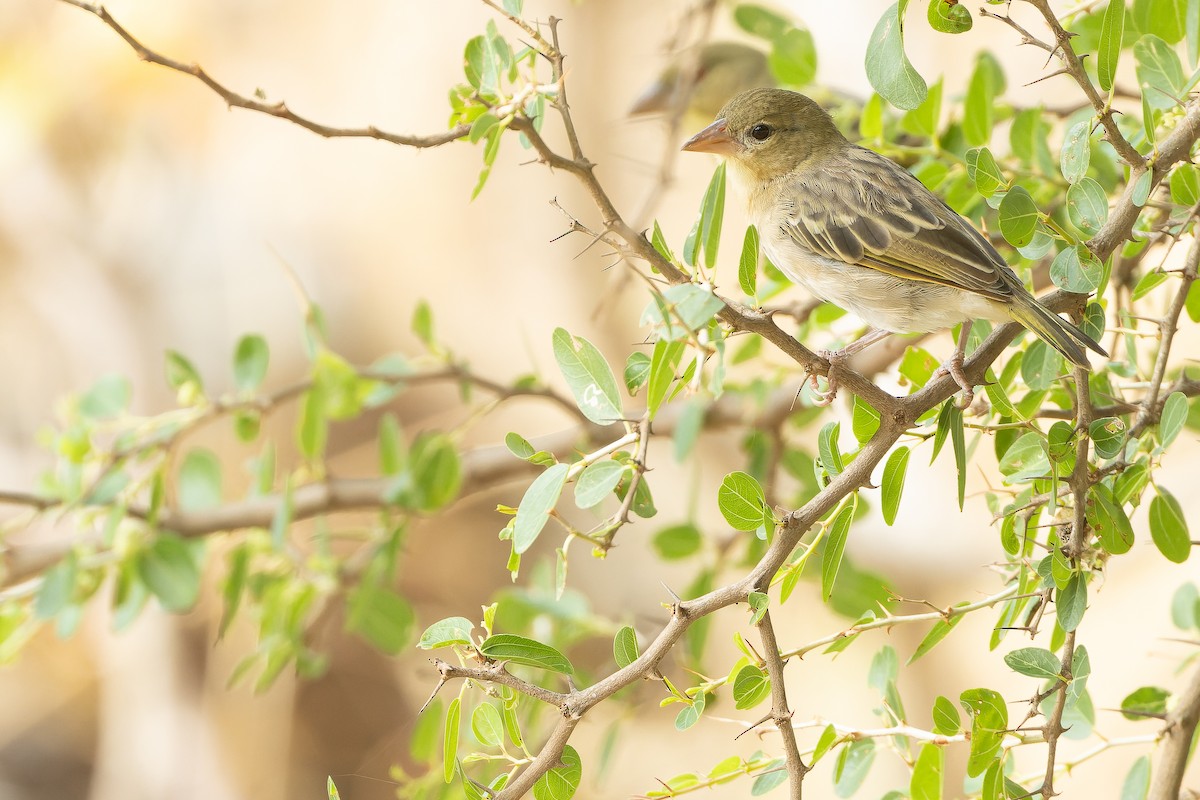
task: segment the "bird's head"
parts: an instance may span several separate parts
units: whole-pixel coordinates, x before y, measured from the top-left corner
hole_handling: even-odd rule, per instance
[[[724,108],[716,121],[695,135],[683,146],[683,150],[714,153],[725,157],[751,180],[763,181],[792,171],[814,156],[846,142],[830,117],[816,102],[801,94],[783,89],[761,88],[748,91],[733,98]]]

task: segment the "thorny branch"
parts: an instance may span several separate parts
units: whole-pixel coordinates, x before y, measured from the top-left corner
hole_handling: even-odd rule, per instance
[[[479,669],[438,665],[443,678],[458,677],[501,683],[528,695],[559,706],[561,718],[534,760],[496,795],[496,800],[515,800],[528,792],[539,778],[556,765],[576,725],[589,710],[624,687],[656,673],[663,659],[696,620],[747,598],[748,593],[768,584],[803,536],[823,516],[848,495],[869,483],[873,470],[918,417],[953,395],[958,387],[949,375],[906,397],[891,397],[858,372],[839,373],[842,385],[880,411],[880,429],[844,470],[806,504],[786,515],[766,553],[749,573],[696,599],[677,602],[665,627],[634,662],[585,688],[557,694],[518,680],[494,663]],[[1193,100],[1150,162],[1142,158],[1116,127],[1111,109],[1097,93],[1047,0],[1026,0],[1042,14],[1056,41],[1040,45],[1057,55],[1088,98],[1117,153],[1132,170],[1125,191],[1088,247],[1103,262],[1129,237],[1140,209],[1133,201],[1133,187],[1143,171],[1150,168],[1152,190],[1180,160],[1185,160],[1200,135],[1200,102]],[[566,99],[562,53],[558,44],[558,19],[549,19],[550,42],[536,29],[514,19],[550,59],[559,91],[553,103],[562,118],[571,156],[565,156],[552,149],[517,108],[511,128],[526,135],[542,162],[575,178],[586,189],[603,223],[603,236],[624,258],[642,260],[673,284],[689,282],[692,276],[657,252],[647,239],[622,217],[595,175],[595,165],[585,157]],[[61,0],[93,14],[113,30],[143,59],[198,79],[231,105],[285,119],[323,136],[369,137],[411,147],[432,147],[466,135],[467,125],[429,136],[406,136],[386,133],[375,128],[332,128],[295,114],[282,103],[264,103],[230,91],[198,66],[175,61],[146,48],[99,6],[77,0]],[[759,334],[802,367],[826,375],[829,365],[775,324],[770,315],[727,300],[719,318],[734,330]],[[1200,680],[1193,680],[1179,711],[1169,722],[1170,753],[1179,765],[1157,772],[1163,787],[1154,797],[1164,800],[1177,791],[1190,738],[1200,712]],[[270,522],[275,508],[230,506],[216,511],[206,520],[167,517],[163,526],[194,534]],[[1087,523],[1083,511],[1088,490],[1100,476],[1087,472],[1087,436],[1079,436],[1075,471],[1069,480],[1075,515],[1065,553],[1077,561],[1086,540]],[[329,481],[305,488],[313,497],[296,493],[297,515],[370,504],[377,507],[380,501],[357,493],[355,484]],[[966,375],[976,383],[1021,329],[1015,323],[998,327],[964,364]],[[1052,797],[1056,744],[1063,731],[1061,723],[1067,684],[1058,687],[1055,708],[1042,730],[1049,747],[1047,772],[1039,794]],[[769,668],[778,690],[772,712],[777,722],[790,715],[782,689],[782,660],[768,618],[764,616]],[[1076,372],[1076,420],[1083,430],[1094,413],[1084,371]],[[1163,341],[1154,375],[1162,381],[1179,309],[1178,300],[1162,327]],[[793,739],[787,751],[795,798],[805,769]],[[1139,424],[1149,424],[1160,403],[1154,390],[1143,401]],[[1057,310],[1078,305],[1078,297],[1055,292],[1046,303]],[[1071,632],[1063,648],[1062,673],[1069,679],[1075,637]],[[0,498],[38,508],[46,507],[40,498],[10,494]],[[1193,263],[1180,296],[1197,274]],[[1028,41],[1039,42],[1017,26]],[[878,628],[895,623],[881,619]]]
[[[788,706],[784,677],[785,660],[781,657],[769,610],[765,611],[758,625],[764,650],[762,655],[771,684],[772,705],[771,710],[771,717],[782,738],[789,778],[791,800],[801,800],[803,778],[810,768],[802,760],[792,722],[792,713]]]

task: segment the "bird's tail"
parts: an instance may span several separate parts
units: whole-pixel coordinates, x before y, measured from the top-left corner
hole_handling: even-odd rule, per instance
[[[1013,318],[1056,349],[1072,364],[1086,368],[1090,368],[1085,348],[1089,348],[1097,353],[1107,357],[1108,354],[1101,345],[1080,329],[1048,309],[1032,297],[1018,297],[1009,308]]]

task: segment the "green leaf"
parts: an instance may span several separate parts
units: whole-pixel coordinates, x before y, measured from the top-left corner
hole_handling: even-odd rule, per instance
[[[1161,38],[1151,33],[1138,38],[1133,46],[1137,78],[1145,102],[1155,109],[1169,109],[1178,105],[1184,93],[1187,83],[1179,57],[1171,46]]]
[[[623,626],[617,633],[614,639],[613,650],[615,662],[619,668],[623,668],[634,662],[640,655],[636,634],[632,626]]]
[[[234,372],[235,384],[240,392],[252,392],[257,389],[265,377],[269,363],[269,350],[266,339],[256,334],[242,336],[235,349],[234,362]]]
[[[884,102],[881,96],[873,91],[867,101],[863,106],[858,123],[859,134],[863,139],[882,139],[884,131],[883,112],[883,106]]]
[[[965,442],[965,435],[962,409],[951,402],[949,415],[950,421],[950,435],[954,453],[957,472],[957,485],[958,505],[961,512],[963,508],[965,499],[965,485],[967,468]]]
[[[882,512],[885,523],[890,526],[895,522],[896,517],[905,482],[906,473],[910,454],[910,449],[906,446],[901,446],[892,452],[885,464],[882,480],[881,490]]]
[[[1010,142],[1013,154],[1017,156],[1023,164],[1033,167],[1046,174],[1050,174],[1055,166],[1047,143],[1050,133],[1050,127],[1044,111],[1039,108],[1029,108],[1018,112],[1014,116],[1010,132]]]
[[[1109,487],[1102,483],[1097,483],[1090,489],[1085,508],[1088,524],[1094,531],[1102,548],[1113,555],[1118,555],[1128,552],[1134,543],[1134,531],[1123,507],[1114,497]]]
[[[304,393],[303,398],[300,403],[300,413],[297,422],[297,442],[301,453],[310,461],[316,461],[323,453],[327,440],[328,424],[320,392],[314,389]]]
[[[1166,273],[1155,271],[1151,271],[1143,275],[1135,286],[1132,295],[1132,300],[1136,301],[1142,299],[1161,284],[1167,279]]]
[[[1022,186],[1015,186],[1006,193],[999,206],[999,227],[1004,238],[1015,247],[1023,247],[1032,241],[1038,223],[1038,209],[1030,194]]]
[[[1074,184],[1085,176],[1090,162],[1091,144],[1091,120],[1084,120],[1070,127],[1066,133],[1060,154],[1060,165],[1062,174],[1070,184]]]
[[[749,593],[747,601],[752,611],[750,625],[757,625],[762,619],[769,607],[769,599],[768,595],[762,592],[753,591]]]
[[[974,181],[977,190],[983,197],[991,197],[994,193],[1002,188],[1007,189],[1008,185],[990,149],[985,146],[967,152],[967,165],[969,177]]]
[[[628,357],[623,374],[624,381],[628,391],[632,395],[647,382],[649,375],[651,360],[645,353],[635,352]]]
[[[590,508],[596,506],[612,493],[628,471],[624,465],[611,459],[607,459],[590,464],[580,475],[575,486],[575,502],[579,508]]]
[[[555,357],[579,408],[590,421],[599,424],[608,424],[619,420],[623,417],[616,380],[604,357],[595,346],[581,337],[572,337],[564,328],[556,328],[553,334],[552,341]]]
[[[451,702],[446,716],[443,743],[443,780],[447,784],[452,782],[456,771],[461,707],[461,700],[456,696]]]
[[[562,753],[559,758],[559,763],[538,779],[533,788],[534,800],[569,800],[573,797],[581,782],[582,772],[581,760],[575,748],[570,745],[564,745]]]
[[[1135,760],[1124,780],[1119,800],[1145,800],[1149,792],[1151,775],[1151,768],[1149,756],[1143,755]]]
[[[1076,630],[1086,610],[1087,604],[1087,582],[1084,574],[1076,572],[1072,574],[1066,585],[1059,590],[1056,602],[1058,623],[1064,631],[1069,632]]]
[[[180,467],[178,481],[178,501],[181,509],[188,511],[201,510],[221,505],[221,464],[216,454],[206,448],[194,448],[187,453]]]
[[[33,611],[38,619],[51,619],[69,606],[72,598],[79,572],[78,567],[78,559],[73,550],[64,559],[45,572],[34,602]]]
[[[149,546],[138,554],[138,573],[145,585],[167,610],[178,613],[189,610],[196,603],[200,588],[202,549],[199,542],[190,544],[174,534],[160,533]]]
[[[564,486],[569,469],[568,465],[559,463],[548,468],[529,486],[520,502],[514,524],[513,535],[513,548],[515,553],[521,554],[527,551],[537,538],[548,520],[550,512],[556,504]]]
[[[1031,343],[1020,362],[1021,377],[1030,389],[1036,392],[1048,390],[1065,371],[1065,361],[1061,354],[1040,339]]]
[[[981,688],[964,691],[960,696],[960,703],[972,717],[970,754],[968,758],[967,771],[969,776],[976,777],[989,768],[1002,745],[1008,723],[1008,714],[1003,698],[995,691]]]
[[[928,21],[933,30],[944,33],[957,34],[970,30],[973,24],[973,19],[968,8],[956,0],[930,0],[927,12]]]
[[[998,467],[1009,483],[1016,483],[1042,477],[1048,473],[1050,468],[1046,442],[1040,434],[1035,432],[1029,432],[1024,434],[1011,445],[1000,460]]]
[[[1077,182],[1071,185],[1067,192],[1067,210],[1072,223],[1081,231],[1090,236],[1096,234],[1107,220],[1109,211],[1107,195],[1099,183],[1090,177],[1084,177]]]
[[[1173,45],[1183,39],[1186,13],[1186,0],[1135,0],[1132,8],[1133,22],[1141,33],[1151,33],[1161,37],[1168,43]]]
[[[498,747],[503,740],[504,730],[503,721],[500,713],[492,703],[484,702],[475,708],[471,718],[471,729],[477,741],[487,747]]]
[[[1200,593],[1195,584],[1190,582],[1181,585],[1172,596],[1171,613],[1172,622],[1176,627],[1186,631],[1200,627]]]
[[[940,695],[935,699],[932,715],[934,732],[947,736],[956,735],[961,729],[961,718],[958,710],[952,702],[944,696]]]
[[[415,306],[411,321],[411,330],[428,349],[435,346],[433,317],[431,308],[425,300],[419,300]]]
[[[676,729],[680,731],[686,730],[694,725],[698,722],[704,711],[707,700],[707,696],[701,692],[689,703],[685,703],[683,707],[677,715],[674,724]]]
[[[880,426],[880,414],[860,397],[854,395],[852,413],[852,430],[857,440],[863,444],[870,440]]]
[[[702,201],[698,239],[704,255],[705,266],[711,269],[716,265],[723,219],[726,189],[726,166],[723,160],[715,170]]]
[[[408,459],[409,471],[400,473],[389,485],[387,500],[401,506],[430,513],[443,508],[455,499],[462,482],[462,472],[461,463],[453,441],[449,436],[439,433],[422,433],[413,443]]]
[[[1159,428],[1160,447],[1165,450],[1172,444],[1182,430],[1188,415],[1188,404],[1186,396],[1181,392],[1176,391],[1169,395],[1164,403],[1160,417]]]
[[[1124,717],[1132,721],[1139,721],[1149,718],[1165,716],[1167,709],[1167,702],[1170,697],[1170,691],[1154,686],[1143,686],[1128,695],[1121,702],[1121,710]]]
[[[943,780],[944,758],[943,750],[938,744],[927,742],[922,745],[914,765],[910,781],[909,794],[912,800],[941,800],[943,796]]]
[[[1152,186],[1152,176],[1150,170],[1144,170],[1139,175],[1134,184],[1130,197],[1132,204],[1139,208],[1143,207],[1147,202]]]
[[[785,763],[781,758],[769,764],[762,773],[757,776],[751,786],[751,797],[759,797],[764,795],[787,782],[789,778]]]
[[[473,623],[465,617],[449,617],[432,624],[423,632],[416,646],[421,649],[434,649],[454,645],[468,646],[472,643],[471,634],[474,627]]]
[[[1097,454],[1102,458],[1114,458],[1122,451],[1125,439],[1126,427],[1125,421],[1118,417],[1105,417],[1093,421],[1089,426],[1089,434]]]
[[[1109,93],[1112,89],[1122,47],[1125,16],[1125,0],[1110,0],[1102,19],[1097,59],[1097,75],[1102,90]]]
[[[975,146],[983,145],[989,142],[994,124],[995,108],[995,99],[997,92],[995,77],[997,67],[993,60],[989,63],[989,56],[984,52],[979,58],[968,85],[967,93],[964,99],[962,128],[964,136],[968,144]]]
[[[1068,246],[1058,253],[1050,267],[1050,276],[1053,283],[1064,291],[1089,294],[1097,290],[1102,280],[1104,271],[1103,266],[1084,245]]]
[[[941,78],[930,87],[926,98],[917,108],[907,112],[902,119],[902,127],[916,135],[928,138],[932,138],[936,135],[940,121],[942,98],[943,82]]]
[[[574,670],[568,659],[555,648],[532,639],[513,634],[494,634],[486,639],[480,647],[480,652],[489,659],[531,666],[565,674],[572,674]]]
[[[189,405],[203,394],[203,383],[195,368],[187,358],[177,352],[169,350],[165,352],[165,375],[168,385],[177,392],[180,405]]]
[[[754,707],[769,696],[771,689],[771,682],[764,670],[752,664],[747,664],[742,667],[735,676],[733,683],[733,694],[736,709],[744,710]]]
[[[857,510],[858,501],[856,492],[842,504],[841,508],[828,524],[829,531],[825,544],[822,562],[822,599],[828,601],[833,591],[835,580],[840,569],[849,530]]]
[[[736,471],[726,475],[718,491],[718,506],[727,523],[737,531],[755,531],[770,519],[770,511],[766,506],[765,495],[761,486],[757,480],[745,472]]]
[[[827,423],[818,434],[818,450],[822,467],[832,477],[838,476],[844,468],[840,450],[838,444],[840,429],[840,423]]]
[[[1188,163],[1182,163],[1172,171],[1169,182],[1171,198],[1173,203],[1189,208],[1200,202],[1200,170],[1195,165]]]
[[[838,737],[837,731],[832,724],[828,724],[821,733],[813,752],[810,764],[814,764],[824,756],[837,741]]]
[[[414,615],[410,605],[404,598],[386,587],[363,583],[350,592],[347,602],[347,629],[361,635],[384,653],[395,655],[409,645]]]
[[[923,103],[928,93],[927,85],[908,60],[904,52],[903,36],[898,4],[894,4],[883,13],[875,27],[866,50],[865,70],[870,84],[880,95],[895,107],[906,110],[915,109]]]
[[[948,622],[944,619],[938,620],[922,640],[907,663],[911,664],[927,653],[943,640],[964,617],[960,615],[955,615]]]
[[[331,776],[327,776],[327,796],[328,800],[340,800],[340,795],[334,782]]]
[[[865,779],[873,762],[876,748],[874,739],[867,738],[853,741],[841,750],[835,764],[834,774],[835,794],[841,798],[849,798],[856,793]]]
[[[677,369],[685,349],[685,343],[681,341],[672,341],[661,339],[655,343],[651,360],[646,399],[649,414],[652,419],[661,405],[676,377]]]
[[[683,523],[662,529],[656,533],[651,542],[659,557],[665,560],[676,560],[690,556],[699,551],[702,543],[702,534],[692,523]]]
[[[1188,527],[1181,505],[1175,497],[1162,487],[1156,487],[1157,493],[1151,501],[1149,511],[1149,522],[1152,540],[1161,553],[1169,560],[1175,563],[1183,563],[1190,556],[1191,544]]]
[[[792,86],[802,86],[812,81],[817,72],[817,52],[812,34],[808,31],[800,28],[790,27],[787,31],[773,39],[771,51],[768,56],[769,67],[779,83]]]
[[[86,418],[100,420],[115,418],[125,412],[129,405],[132,393],[131,385],[128,379],[121,375],[110,374],[100,377],[80,399],[79,410]]]
[[[786,18],[763,6],[751,3],[740,3],[734,9],[733,14],[735,23],[745,31],[755,36],[770,40],[774,40],[782,35],[793,26]]]
[[[749,225],[746,230],[739,262],[738,277],[739,285],[744,293],[750,297],[755,297],[757,293],[757,277],[760,241],[757,229],[754,225]]]

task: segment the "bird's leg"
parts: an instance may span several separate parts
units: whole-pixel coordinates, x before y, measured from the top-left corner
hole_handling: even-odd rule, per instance
[[[838,350],[819,350],[816,354],[829,362],[829,369],[827,377],[828,389],[822,393],[817,384],[817,375],[810,373],[809,377],[818,406],[827,406],[835,399],[838,387],[838,382],[835,375],[836,370],[841,368],[849,358],[873,344],[889,336],[892,332],[876,328],[872,328],[861,337]]]
[[[963,397],[957,404],[960,409],[968,409],[972,404],[975,396],[974,387],[966,376],[963,368],[965,357],[965,351],[973,325],[973,320],[963,321],[955,350],[949,359],[938,370],[939,375],[949,374],[963,391]]]

